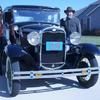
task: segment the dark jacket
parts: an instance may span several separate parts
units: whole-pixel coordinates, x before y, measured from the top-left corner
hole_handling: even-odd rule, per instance
[[[61,19],[60,24],[62,28],[63,26],[66,32],[67,37],[68,36],[73,32],[79,32],[81,35],[81,27],[79,19],[75,17],[71,18],[68,18],[68,17],[64,20],[65,19]]]

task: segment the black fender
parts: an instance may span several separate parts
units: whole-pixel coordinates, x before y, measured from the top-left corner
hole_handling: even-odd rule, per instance
[[[33,61],[33,57],[24,50],[23,49],[20,45],[15,44],[11,44],[7,46],[5,50],[7,56],[9,56],[12,61],[20,61],[24,60],[24,63],[29,63],[30,65],[31,61],[33,64],[34,59]]]
[[[80,44],[81,52],[80,50],[81,54],[86,54],[99,55],[100,57],[100,51],[98,47],[96,45],[88,43],[82,43]]]
[[[25,54],[21,51],[23,50],[19,45],[15,44],[10,44],[9,46],[8,44],[5,50],[6,55],[10,57],[11,58],[15,58],[23,56]]]

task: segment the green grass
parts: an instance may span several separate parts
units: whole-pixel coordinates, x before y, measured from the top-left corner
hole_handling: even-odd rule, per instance
[[[100,36],[82,36],[81,41],[81,43],[91,43],[96,45],[100,45]]]

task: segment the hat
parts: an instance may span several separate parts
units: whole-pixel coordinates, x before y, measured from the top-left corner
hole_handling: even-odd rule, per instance
[[[72,7],[67,7],[66,11],[65,9],[64,12],[65,13],[71,12],[75,13],[75,9],[74,11]]]

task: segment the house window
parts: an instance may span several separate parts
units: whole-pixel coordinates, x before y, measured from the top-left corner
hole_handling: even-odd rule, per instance
[[[81,26],[83,30],[83,19],[81,19]]]
[[[91,21],[90,17],[88,18],[87,19],[87,29],[90,30],[91,30]]]

